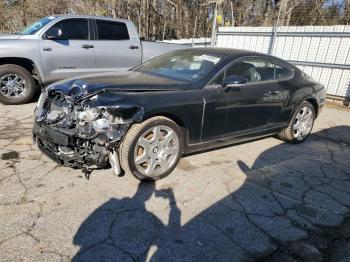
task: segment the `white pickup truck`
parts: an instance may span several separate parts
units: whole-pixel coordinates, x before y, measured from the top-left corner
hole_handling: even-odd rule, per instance
[[[22,104],[30,101],[42,85],[66,78],[95,73],[130,69],[160,54],[179,49],[186,48],[186,46],[180,45],[142,41],[133,23],[127,20],[93,16],[63,15],[56,15],[43,18],[16,34],[0,34],[0,102],[7,104]]]

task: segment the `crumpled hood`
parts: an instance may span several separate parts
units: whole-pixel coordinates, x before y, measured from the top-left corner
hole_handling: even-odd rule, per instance
[[[54,83],[46,88],[48,92],[55,91],[62,93],[74,100],[76,100],[89,95],[104,92],[140,92],[163,91],[169,91],[185,89],[187,84],[181,81],[171,79],[134,71],[123,71],[119,72],[107,73],[90,75],[80,78],[70,79]]]
[[[14,34],[10,34],[0,33],[0,40],[12,40],[17,39],[21,37],[21,35]]]

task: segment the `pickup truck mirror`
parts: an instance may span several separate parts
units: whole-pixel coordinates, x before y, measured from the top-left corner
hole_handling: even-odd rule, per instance
[[[51,27],[50,30],[49,28],[45,34],[46,39],[53,40],[62,39],[62,34],[63,36],[62,30],[56,27]]]
[[[233,87],[239,87],[241,85],[245,84],[247,82],[245,78],[241,76],[235,75],[230,75],[223,80],[222,85],[225,89],[229,89]]]

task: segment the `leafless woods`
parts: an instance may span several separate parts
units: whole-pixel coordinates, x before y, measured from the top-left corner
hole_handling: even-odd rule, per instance
[[[203,36],[210,36],[215,8],[218,10],[217,25],[240,26],[301,25],[323,25],[350,24],[350,0],[0,0],[0,32],[14,32],[19,30],[43,16],[68,13],[98,15],[131,19],[138,28],[140,35],[152,40],[196,37]]]

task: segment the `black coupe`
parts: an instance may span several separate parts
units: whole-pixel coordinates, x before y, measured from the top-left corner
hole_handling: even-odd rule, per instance
[[[123,171],[134,174],[137,178],[155,180],[166,176],[176,167],[182,155],[192,152],[277,134],[283,140],[293,143],[303,142],[311,132],[315,119],[319,114],[325,100],[325,88],[294,66],[280,59],[266,55],[242,50],[209,48],[199,48],[172,52],[153,59],[136,68],[123,72],[87,76],[79,79],[71,79],[53,84],[45,89],[42,93],[35,110],[36,118],[33,130],[34,139],[44,153],[62,165],[82,169],[87,175],[94,169],[112,167],[114,173],[119,174]]]

